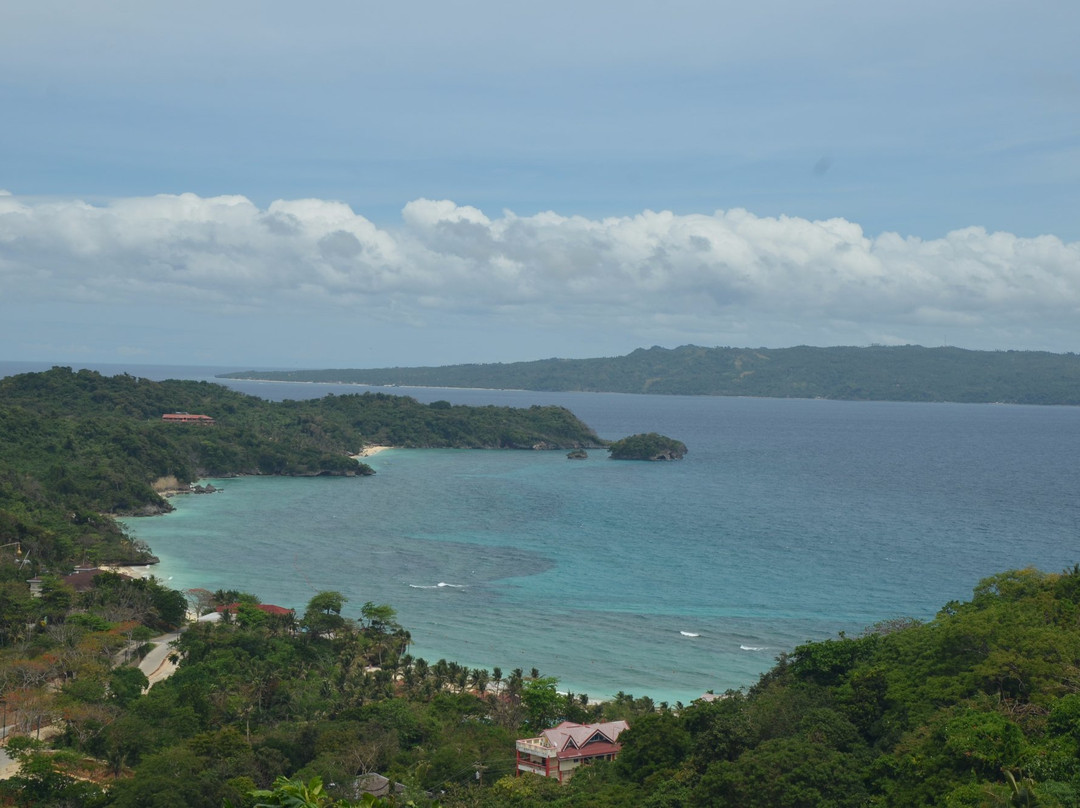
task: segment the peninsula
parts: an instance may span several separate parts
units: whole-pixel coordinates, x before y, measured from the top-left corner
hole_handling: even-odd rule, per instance
[[[0,379],[0,543],[17,541],[30,558],[28,569],[56,569],[77,564],[140,563],[151,559],[148,547],[126,535],[111,517],[115,515],[152,515],[173,509],[159,491],[185,489],[198,478],[249,475],[364,477],[375,472],[358,458],[373,447],[573,450],[604,447],[607,443],[568,410],[557,406],[520,408],[456,406],[441,400],[426,405],[406,396],[379,394],[331,396],[315,400],[272,402],[235,392],[215,383],[173,380],[156,382],[127,375],[108,377],[93,371],[57,367],[47,372],[23,374]]]
[[[618,357],[578,359],[547,359],[525,362],[401,368],[258,371],[224,374],[222,378],[384,385],[723,396],[934,402],[1080,405],[1080,355],[1027,351],[974,351],[951,347],[929,348],[918,346],[743,348],[686,346],[670,349],[655,346]]]

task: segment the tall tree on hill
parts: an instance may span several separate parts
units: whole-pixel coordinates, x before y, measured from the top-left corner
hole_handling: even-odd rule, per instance
[[[323,591],[312,597],[307,605],[302,622],[302,626],[312,637],[317,638],[328,636],[340,631],[346,627],[348,621],[340,613],[348,599],[338,591]]]

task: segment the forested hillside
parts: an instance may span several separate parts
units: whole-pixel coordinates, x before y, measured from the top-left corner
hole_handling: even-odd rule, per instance
[[[122,581],[115,580],[58,610],[56,593],[26,609],[51,609],[53,629],[30,642],[16,637],[3,650],[4,696],[18,722],[41,717],[62,727],[49,752],[20,739],[25,772],[0,787],[0,797],[19,805],[173,806],[187,808],[255,805],[251,791],[290,777],[297,795],[318,778],[335,805],[359,805],[353,783],[362,774],[378,771],[407,786],[397,804],[467,808],[638,806],[768,808],[886,806],[1080,806],[1080,571],[1079,567],[1057,575],[1028,570],[1000,573],[979,583],[970,602],[948,604],[929,623],[899,619],[871,627],[864,634],[798,646],[752,687],[688,705],[661,705],[625,694],[601,705],[558,691],[558,682],[535,671],[471,669],[445,659],[433,663],[408,655],[408,635],[388,605],[351,606],[336,592],[319,593],[298,618],[267,616],[253,607],[252,597],[232,592],[206,593],[205,605],[241,598],[235,621],[192,626],[179,641],[179,671],[142,696],[138,671],[109,668],[99,650],[122,645]],[[566,786],[532,775],[514,778],[514,741],[563,720],[629,720],[618,759],[581,769]],[[330,801],[287,802],[279,783],[277,805],[329,805]]]
[[[92,371],[55,368],[49,372],[24,374],[0,379],[0,544],[17,541],[29,554],[31,569],[73,562],[134,561],[148,554],[125,537],[108,514],[154,513],[169,508],[151,486],[156,480],[171,479],[183,485],[200,477],[242,474],[318,475],[366,475],[372,469],[350,457],[367,444],[389,444],[401,447],[519,448],[576,448],[602,445],[596,435],[568,411],[558,407],[509,408],[452,406],[443,401],[425,405],[404,396],[366,394],[301,401],[269,402],[210,383],[186,381],[155,382],[125,375],[108,378]],[[164,422],[161,415],[179,411],[206,415],[214,419],[213,426]]]
[[[1080,404],[1080,355],[1025,351],[981,351],[913,346],[836,347],[822,348],[804,346],[781,349],[708,348],[688,345],[673,349],[658,348],[640,349],[621,357],[585,359],[554,359],[502,364],[473,364],[438,367],[276,371],[253,371],[226,375],[235,378],[398,385],[695,395],[985,403]]]

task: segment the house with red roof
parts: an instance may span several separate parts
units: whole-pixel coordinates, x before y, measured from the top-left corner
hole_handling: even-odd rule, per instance
[[[162,415],[162,420],[168,423],[192,423],[204,425],[213,425],[215,422],[213,418],[209,416],[201,414],[192,414],[185,412],[175,412]]]
[[[601,760],[613,760],[621,749],[618,739],[621,733],[629,727],[625,720],[591,724],[581,724],[565,721],[551,729],[544,730],[539,737],[516,741],[516,774],[526,772],[555,778],[562,782],[568,781],[577,767]]]

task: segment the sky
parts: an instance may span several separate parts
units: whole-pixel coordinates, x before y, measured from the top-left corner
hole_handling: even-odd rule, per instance
[[[1080,6],[1073,2],[794,2],[487,2],[201,2],[9,0],[0,5],[0,360],[278,367],[378,367],[621,355],[640,347],[912,344],[1073,352],[1080,347]]]

